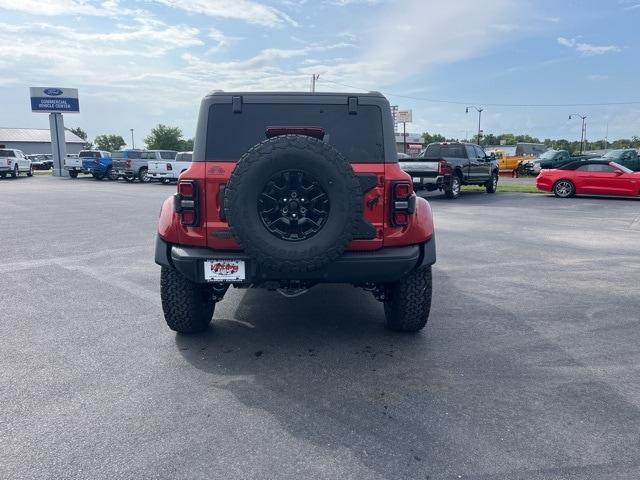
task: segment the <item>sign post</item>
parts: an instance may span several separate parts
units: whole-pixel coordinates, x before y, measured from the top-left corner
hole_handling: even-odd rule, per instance
[[[64,160],[66,157],[66,143],[63,112],[72,113],[79,113],[79,109],[78,90],[73,88],[31,87],[30,92],[31,108],[32,112],[45,113],[49,113],[50,131],[54,163],[53,176],[67,176],[64,166]]]
[[[403,152],[406,153],[407,142],[406,141],[406,123],[412,123],[412,110],[397,110],[397,119],[398,123],[403,123]]]

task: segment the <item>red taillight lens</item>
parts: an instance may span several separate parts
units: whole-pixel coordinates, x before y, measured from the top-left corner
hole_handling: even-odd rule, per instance
[[[186,225],[193,225],[195,221],[196,217],[195,212],[190,210],[186,210],[182,212],[181,224]]]
[[[131,160],[127,160],[126,163],[125,162],[127,168],[130,168],[132,166],[132,162]]]
[[[395,212],[393,217],[394,223],[397,226],[404,226],[408,225],[408,215],[407,213],[399,212]]]
[[[412,193],[412,188],[411,184],[407,183],[395,183],[394,189],[395,199],[400,200],[404,200],[408,198]]]
[[[438,175],[442,176],[446,174],[446,161],[442,160],[440,162],[439,160],[438,171]]]
[[[172,167],[171,163],[167,163],[166,166],[166,170],[168,171],[172,171]]]
[[[180,181],[178,185],[178,193],[184,197],[189,197],[189,198],[194,196],[195,186],[193,182],[189,181]]]
[[[198,190],[196,182],[191,180],[181,180],[178,184],[178,192],[174,195],[175,209],[180,216],[181,224],[185,226],[196,226],[199,222],[198,214],[199,210],[198,197]]]

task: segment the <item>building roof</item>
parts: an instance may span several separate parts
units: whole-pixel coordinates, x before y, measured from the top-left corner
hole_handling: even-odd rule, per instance
[[[51,142],[50,129],[19,128],[8,128],[0,127],[0,143],[13,142],[40,143],[47,143]],[[65,130],[65,139],[66,143],[86,143],[84,140],[68,130]]]

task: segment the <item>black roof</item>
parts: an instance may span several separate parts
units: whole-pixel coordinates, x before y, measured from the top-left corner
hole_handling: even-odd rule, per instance
[[[602,164],[609,165],[612,161],[607,159],[597,158],[591,159],[584,159],[573,161],[562,166],[558,169],[568,170],[572,170],[577,168],[582,165],[589,164]]]
[[[311,96],[320,97],[324,96],[367,97],[384,97],[381,93],[376,91],[364,92],[305,92],[283,91],[252,91],[248,92],[236,91],[213,90],[206,95],[207,97],[216,96],[298,96]]]

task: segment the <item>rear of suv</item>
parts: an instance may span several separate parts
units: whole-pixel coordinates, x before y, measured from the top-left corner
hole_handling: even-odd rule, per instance
[[[230,284],[237,288],[264,288],[295,297],[318,283],[348,283],[368,290],[383,303],[389,329],[416,332],[424,327],[430,313],[432,281],[431,268],[436,258],[432,212],[427,201],[415,195],[410,177],[398,166],[392,117],[388,101],[381,94],[235,93],[215,92],[202,99],[191,167],[180,176],[176,194],[165,201],[160,214],[155,260],[161,267],[161,297],[166,322],[173,330],[185,333],[208,329],[216,303],[222,300]]]

